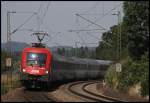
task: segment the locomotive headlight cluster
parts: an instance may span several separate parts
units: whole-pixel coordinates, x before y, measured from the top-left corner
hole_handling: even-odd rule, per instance
[[[45,73],[48,74],[48,70],[46,70]]]
[[[25,68],[24,70],[23,68],[23,72],[26,72]]]
[[[31,56],[32,58],[36,58],[36,54],[32,54]]]

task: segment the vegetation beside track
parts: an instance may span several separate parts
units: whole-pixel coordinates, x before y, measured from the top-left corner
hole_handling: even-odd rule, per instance
[[[105,76],[106,83],[111,87],[118,90],[125,92],[130,92],[131,88],[136,86],[136,85],[140,86],[139,89],[141,89],[136,92],[140,93],[138,94],[144,96],[149,95],[149,57],[148,59],[146,55],[143,56],[141,61],[134,61],[129,57],[128,57],[125,59],[121,61],[122,67],[122,71],[120,72],[116,72],[116,69],[115,64],[111,65]]]
[[[144,96],[149,95],[149,1],[125,1],[123,4],[123,8],[124,16],[122,21],[120,24],[112,26],[108,32],[103,33],[102,37],[103,41],[100,42],[98,47],[96,49],[96,57],[99,59],[107,59],[112,60],[115,62],[109,68],[106,74],[105,78],[106,82],[109,86],[113,88],[121,91],[128,92],[129,89],[133,87],[135,88],[138,84],[139,88],[139,93],[137,94]],[[121,27],[121,50],[120,61],[118,58],[118,46],[119,48],[118,39],[118,31]],[[115,67],[115,63],[119,63],[118,62],[122,64],[122,71],[119,73],[117,73]]]
[[[9,91],[13,89],[21,86],[21,84],[19,80],[19,76],[18,72],[19,68],[18,70],[19,66],[19,61],[21,56],[19,54],[18,56],[13,54],[11,57],[12,57],[12,66],[11,68],[7,68],[5,64],[6,64],[5,61],[6,59],[9,55],[9,53],[5,51],[2,51],[1,54],[2,55],[1,58],[1,95],[3,95],[7,93]]]

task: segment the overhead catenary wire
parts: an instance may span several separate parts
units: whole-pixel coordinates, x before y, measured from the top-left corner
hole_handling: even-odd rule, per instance
[[[78,14],[75,15],[78,16],[87,21],[90,22],[90,23],[95,25],[99,27],[103,30],[107,30],[105,28],[98,24],[82,16]]]
[[[46,26],[44,27],[48,30],[49,34],[48,35],[49,39],[46,41],[44,42],[49,42],[53,40],[55,39],[53,38],[55,38],[62,32],[55,32],[52,30],[50,28],[45,22],[43,26]],[[55,36],[50,35],[50,31],[51,32],[56,35],[53,35]]]
[[[87,13],[94,9],[99,5],[99,1],[98,0],[95,4],[94,2],[94,6],[93,4],[92,7],[88,10],[82,13],[83,14]]]
[[[95,36],[88,32],[86,32],[86,33],[97,40],[99,40],[99,38]]]
[[[99,18],[92,22],[94,22],[95,23],[99,21],[100,20],[101,20],[111,12],[117,8],[121,6],[122,3],[120,3],[117,5],[109,11],[103,15],[103,16]],[[86,29],[90,26],[94,24],[92,23],[83,28],[83,29],[87,28]]]
[[[104,16],[104,2],[102,2],[102,12]]]
[[[31,28],[32,29],[23,28],[18,30],[21,31],[36,31],[34,30]]]
[[[68,32],[73,32],[73,31],[77,33],[80,33],[81,31],[85,32],[83,31],[91,31],[87,29],[89,26],[94,25],[99,26],[99,27],[104,29],[102,26],[97,24],[97,20],[98,21],[102,19],[106,16],[111,12],[120,6],[122,3],[120,3],[114,7],[106,13],[104,13],[104,4],[102,4],[102,14],[98,13],[95,15],[101,15],[103,16],[99,18],[94,21],[92,21],[82,16],[83,15],[88,15],[88,13],[83,12],[85,13],[76,14],[76,16],[78,16],[87,21],[91,23],[92,24],[87,25],[86,28],[78,30],[71,30]],[[94,5],[93,6],[89,11],[90,11],[96,7],[94,6],[98,6],[96,4]],[[84,43],[85,45],[85,42],[82,37],[78,35],[80,38]],[[91,35],[88,33],[87,34],[95,38],[95,36]],[[90,13],[89,15],[94,15]],[[79,22],[77,21],[76,21],[77,23]],[[86,12],[88,12],[87,10]]]
[[[43,24],[44,17],[45,17],[48,10],[49,4],[50,6],[50,2],[49,2],[45,11],[43,17],[40,17],[40,14],[39,14],[43,6],[43,3],[41,2],[38,9],[37,10],[37,31],[32,31],[35,32],[39,32],[43,31],[41,28],[42,23]],[[49,38],[50,39],[51,39],[51,35],[47,34],[47,35]],[[49,30],[49,29],[48,28],[48,30]]]
[[[69,32],[70,32],[83,31],[83,32],[86,31],[95,31],[104,30],[102,29],[86,29],[88,30],[84,29],[80,29],[82,30],[69,30]]]
[[[39,7],[37,11],[37,12],[41,12],[40,11],[42,7],[42,2],[41,2]]]
[[[42,18],[39,17],[39,13],[42,7],[42,3],[40,3],[40,5],[37,11],[37,32],[39,30],[40,26],[40,19]]]
[[[87,46],[86,42],[85,41],[82,37],[83,36],[80,36],[77,32],[77,35],[82,41],[85,46]]]
[[[85,14],[81,13],[79,14],[82,15],[104,15],[104,13],[83,13]]]
[[[41,26],[43,24],[44,20],[45,17],[48,11],[48,9],[50,5],[50,0],[49,3],[48,3],[45,11],[43,17],[41,17],[40,24]]]
[[[50,1],[47,6],[43,16],[41,17],[40,18],[39,13],[42,8],[42,3],[41,3],[39,8],[38,9],[37,22],[37,32],[38,32],[42,31],[41,27],[43,23],[44,19],[44,17],[45,17],[49,7],[50,3]],[[51,35],[48,34],[47,37],[48,35],[49,39],[51,39]],[[46,26],[46,28],[47,28],[47,27]],[[48,30],[49,32],[49,29]]]
[[[29,18],[24,21],[26,22],[24,22],[11,33],[12,35],[14,33],[27,23],[36,13],[33,13]]]
[[[35,13],[36,14],[38,12],[32,12],[22,11],[18,11],[16,12],[15,10],[15,13],[24,14],[31,14]]]
[[[114,10],[120,6],[121,6],[122,3],[120,3],[117,5],[109,11],[102,16],[102,17],[95,20],[94,22],[99,22],[97,21],[101,20],[107,15]],[[90,24],[85,27],[87,28],[93,24]]]
[[[101,30],[107,30],[103,27],[102,26],[95,23],[92,21],[78,14],[75,14],[83,19],[91,23],[93,23],[97,26],[101,28]],[[80,35],[78,35],[80,39],[83,41],[84,44],[85,44],[85,46],[87,46],[86,42],[84,40]],[[75,30],[79,32],[79,31],[85,31],[85,30]],[[95,30],[98,30],[98,29],[95,29]],[[73,30],[72,30],[71,33]],[[86,30],[87,31],[87,30]],[[90,30],[89,30],[90,31]]]
[[[48,33],[49,40],[45,42],[51,41],[58,36],[58,34],[62,33],[60,32],[55,32],[52,30],[50,28],[47,24],[48,23],[44,23],[44,25],[43,26],[48,30],[49,34]],[[53,35],[55,36],[50,35],[50,33],[51,32],[56,35]]]
[[[26,19],[24,23],[23,23],[11,32],[11,34],[13,34],[26,24],[29,20],[30,21],[31,18],[35,15],[37,15],[38,18],[38,13],[36,12],[30,12],[22,11],[18,11],[14,13],[24,14],[27,14],[32,13],[32,15],[27,19]],[[39,11],[41,7],[43,5],[40,5],[40,8],[37,10]],[[29,28],[27,31],[33,31],[31,29],[29,30]],[[24,30],[19,30],[22,31]]]

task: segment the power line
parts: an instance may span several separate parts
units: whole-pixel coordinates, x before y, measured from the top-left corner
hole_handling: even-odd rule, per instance
[[[43,26],[47,27],[45,28],[50,32],[48,33],[52,32],[53,34],[57,34],[56,35],[52,37],[49,33],[49,35],[50,39],[48,40],[50,40],[57,36],[57,35],[61,33],[62,32],[54,32],[53,29],[52,31],[48,25],[47,26],[45,22]]]
[[[36,12],[32,12],[22,11],[18,11],[14,13],[25,14],[34,14],[32,13],[36,14]]]
[[[104,1],[102,4],[102,9],[103,11],[102,12],[104,16]]]
[[[73,32],[84,31],[82,32],[87,31],[93,31],[104,30],[102,29],[88,29],[90,30],[86,29],[88,30],[84,29],[79,29],[81,30],[69,30],[69,32]]]
[[[90,9],[84,12],[83,13],[83,14],[91,11],[91,10],[96,8],[97,6],[98,4],[99,6],[99,1],[97,1]]]
[[[96,39],[99,40],[99,38],[93,35],[88,32],[87,33],[87,34]]]
[[[37,30],[41,29],[40,28],[40,19],[42,18],[39,17],[39,13],[42,7],[42,3],[41,3],[37,11],[38,15],[37,13]]]
[[[16,32],[18,30],[30,20],[36,13],[34,13],[27,19],[26,19],[24,23],[23,23],[18,27],[10,34],[12,34]],[[17,13],[17,12],[16,11],[16,13]]]
[[[105,16],[104,14],[101,18],[96,19],[94,22],[99,22],[97,21],[101,20],[107,15],[114,10],[119,7],[122,3],[119,4],[106,13],[105,12]],[[86,26],[86,28],[92,25],[93,24],[90,24]]]
[[[40,5],[37,12],[38,12],[37,19],[37,27],[38,25],[37,30],[38,32],[41,28],[42,23],[43,25],[44,17],[45,17],[49,7],[50,3],[50,0],[47,6],[45,12],[44,10],[44,15],[41,17],[40,18],[39,13],[42,8],[42,2]]]
[[[90,26],[93,24],[99,26],[99,27],[105,29],[101,26],[95,23],[96,22],[99,20],[99,18],[93,22],[93,21],[91,21],[82,16],[80,14],[75,14],[83,19],[91,23],[91,24],[88,25],[88,26],[86,26],[86,28]],[[110,13],[111,11],[115,10],[116,8],[119,7],[122,3],[121,3],[113,8],[101,17],[100,19],[101,19]],[[78,35],[80,37],[80,39],[82,39],[83,42],[84,42],[84,44],[86,44],[84,40],[81,36]],[[83,30],[80,30],[78,31],[78,34],[80,31],[83,31],[84,29]],[[91,35],[93,37],[97,39],[95,36]],[[86,34],[90,35],[89,33]],[[104,8],[104,7],[103,7]],[[104,10],[104,9],[103,9]]]
[[[77,33],[78,36],[82,41],[85,46],[87,46],[86,42],[85,41],[82,37],[83,36],[81,36]]]
[[[98,21],[103,19],[101,18],[103,18],[111,12],[120,6],[122,3],[121,3],[117,5],[116,6],[106,13],[100,18],[96,19],[94,22],[88,25],[84,28],[83,29],[87,28],[92,25],[93,25],[93,23],[98,22]]]
[[[40,11],[42,6],[42,1],[37,11],[38,13]]]
[[[28,29],[24,28],[23,29],[19,29],[19,31],[29,31],[34,32],[36,31],[32,29]]]
[[[41,24],[43,24],[44,18],[46,16],[48,9],[50,5],[50,0],[45,11],[43,16],[41,20]]]
[[[88,13],[90,14],[84,13],[80,13],[80,15],[104,15],[104,13]]]
[[[48,25],[47,26],[45,22],[43,26],[45,26],[49,33],[48,35],[49,39],[45,42],[52,41],[52,39],[56,38],[58,35],[59,34],[62,32],[54,32],[53,29],[52,31]],[[55,36],[50,35],[50,31],[51,32],[56,35],[53,35]]]
[[[104,30],[107,30],[105,28],[98,24],[97,24],[94,22],[78,14],[76,14],[76,15],[89,22],[92,24],[93,24],[99,27]]]

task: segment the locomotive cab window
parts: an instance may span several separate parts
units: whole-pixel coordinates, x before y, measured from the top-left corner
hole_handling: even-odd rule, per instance
[[[33,66],[34,65],[41,66],[45,66],[46,64],[46,54],[42,53],[33,53],[29,52],[31,53],[27,53],[27,65]]]

